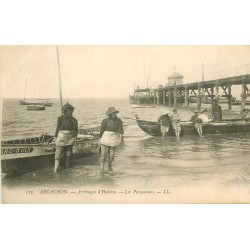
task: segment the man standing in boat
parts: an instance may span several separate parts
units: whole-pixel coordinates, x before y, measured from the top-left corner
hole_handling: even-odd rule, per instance
[[[179,113],[178,115],[178,111],[175,107],[175,109],[173,109],[173,115],[171,116],[172,124],[173,129],[175,130],[176,138],[179,139],[181,130],[181,125],[180,123],[181,119]]]
[[[55,163],[54,172],[56,173],[58,169],[60,163],[60,159],[65,155],[65,168],[69,167],[70,159],[72,152],[73,145],[75,144],[75,141],[78,134],[78,123],[77,119],[73,117],[73,115],[74,107],[68,103],[63,106],[63,111],[64,115],[58,117],[57,126],[55,135],[56,139],[55,144],[56,142]]]
[[[100,132],[101,156],[101,170],[104,170],[104,168],[106,160],[108,160],[108,166],[109,170],[112,170],[112,161],[114,160],[116,147],[121,144],[123,133],[123,126],[122,121],[121,119],[117,117],[117,113],[119,113],[120,112],[113,107],[109,107],[107,111],[106,112],[107,118],[102,121]]]
[[[163,138],[167,133],[168,133],[170,125],[171,125],[171,119],[169,115],[168,114],[168,113],[165,114],[160,116],[158,120],[159,124],[160,122],[161,128],[161,132]]]
[[[221,121],[222,119],[222,109],[220,105],[219,106],[218,101],[216,98],[215,103],[212,108],[212,115],[214,119],[214,121]]]

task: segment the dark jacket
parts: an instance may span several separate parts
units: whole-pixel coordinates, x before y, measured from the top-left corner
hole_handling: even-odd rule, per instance
[[[67,118],[66,115],[61,115],[63,116],[58,117],[57,126],[55,136],[56,138],[58,135],[59,130],[66,130],[73,131],[75,138],[78,134],[78,123],[77,119],[73,117]]]
[[[170,126],[171,122],[171,117],[169,115],[165,114],[166,115],[161,115],[158,120],[159,123],[163,126]]]
[[[212,109],[212,116],[213,116],[215,121],[219,121],[222,120],[222,110],[220,105],[216,104],[215,104]]]
[[[192,116],[190,120],[193,124],[202,123],[202,121],[199,117],[198,119],[199,114],[196,114]]]
[[[100,139],[105,131],[110,131],[117,132],[121,134],[125,133],[123,131],[123,125],[121,119],[117,117],[115,118],[109,118],[109,117],[105,119],[102,122],[100,132]]]

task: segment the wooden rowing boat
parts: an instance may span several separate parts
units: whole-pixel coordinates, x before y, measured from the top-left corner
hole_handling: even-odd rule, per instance
[[[9,175],[20,174],[24,172],[28,172],[34,169],[46,166],[53,163],[56,146],[54,142],[54,136],[45,134],[40,136],[33,137],[13,140],[1,141],[1,157],[2,173],[5,173]],[[89,129],[79,129],[79,134],[77,137],[75,145],[73,147],[73,157],[90,155],[98,153],[99,145],[99,131],[98,133],[99,126],[95,129],[93,128]]]
[[[229,120],[225,120],[218,122],[212,122],[205,124],[203,124],[203,133],[204,135],[211,134],[226,134],[244,132],[244,133],[249,132],[250,132],[250,122],[240,119],[227,119]],[[137,117],[139,116],[136,116],[136,120],[138,125],[143,131],[152,136],[161,136],[161,132],[159,123],[155,122],[142,120]],[[197,135],[198,137],[198,133],[196,129],[191,121],[185,121],[181,122],[181,132],[180,136],[193,135]],[[175,132],[171,125],[170,127],[167,136],[175,136]]]

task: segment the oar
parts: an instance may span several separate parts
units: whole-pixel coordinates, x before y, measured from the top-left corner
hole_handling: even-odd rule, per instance
[[[123,117],[123,119],[136,120],[138,119],[127,117]]]

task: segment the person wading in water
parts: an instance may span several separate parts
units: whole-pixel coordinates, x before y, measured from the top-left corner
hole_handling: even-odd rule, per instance
[[[169,130],[169,128],[171,124],[171,119],[169,115],[168,114],[168,113],[165,114],[160,116],[158,120],[159,124],[160,122],[161,127],[161,131],[162,137],[167,136],[167,134]]]
[[[181,119],[179,113],[178,115],[178,111],[175,107],[175,109],[173,109],[173,115],[171,116],[172,124],[173,129],[175,130],[176,138],[179,139],[181,130],[181,125],[180,123]]]
[[[74,107],[68,103],[63,106],[63,111],[64,115],[58,117],[57,126],[55,135],[56,139],[55,142],[56,144],[55,161],[54,173],[56,173],[58,169],[61,160],[64,155],[65,157],[65,168],[69,167],[70,159],[72,152],[73,145],[75,144],[75,141],[78,134],[78,123],[77,119],[72,116],[73,115]]]
[[[101,156],[101,170],[104,170],[106,160],[108,160],[108,166],[109,170],[112,170],[112,161],[114,160],[116,147],[121,144],[123,133],[123,126],[122,121],[121,119],[117,117],[117,113],[119,113],[120,112],[113,107],[109,107],[107,111],[106,112],[107,118],[102,121],[100,132]]]
[[[213,119],[209,118],[208,114],[208,110],[206,109],[202,109],[198,117],[198,118],[202,123],[203,124],[208,124],[208,123],[213,121]],[[205,137],[203,135],[203,130],[201,125],[200,129],[201,137]]]
[[[202,130],[202,121],[199,117],[199,115],[200,111],[198,110],[194,110],[194,115],[192,116],[190,120],[193,124],[197,131],[200,137],[203,137]]]

